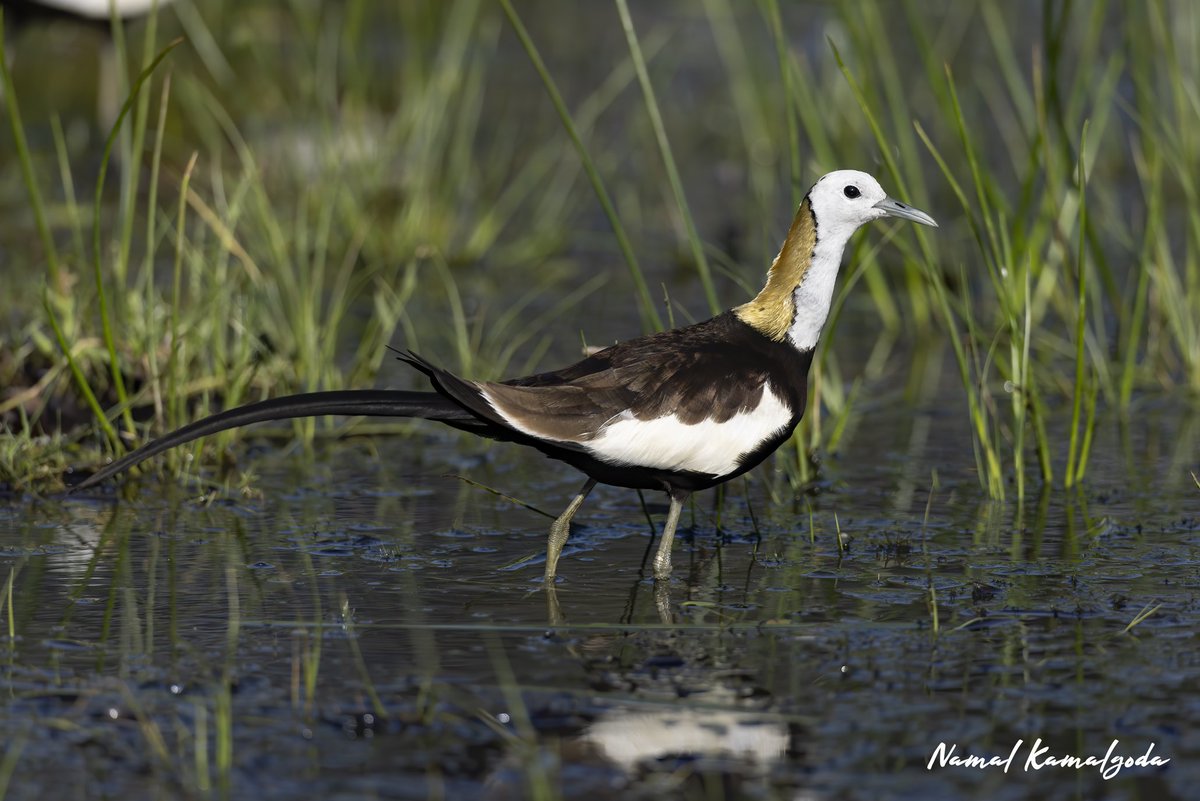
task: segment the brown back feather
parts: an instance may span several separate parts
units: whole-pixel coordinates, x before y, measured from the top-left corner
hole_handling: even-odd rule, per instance
[[[585,442],[598,435],[609,421],[627,411],[638,419],[648,420],[672,414],[687,425],[710,419],[723,422],[739,412],[751,410],[758,405],[768,376],[765,364],[747,365],[747,352],[729,332],[736,323],[728,313],[703,323],[615,345],[562,370],[499,383],[485,383],[478,385],[507,416],[525,429],[553,439]]]

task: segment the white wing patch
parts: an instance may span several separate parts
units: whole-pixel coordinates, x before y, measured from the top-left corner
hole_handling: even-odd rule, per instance
[[[613,464],[695,472],[719,476],[734,472],[739,467],[739,458],[788,425],[793,411],[765,385],[759,403],[753,410],[740,412],[724,422],[707,419],[694,424],[684,424],[675,414],[641,421],[627,411],[614,417],[596,438],[582,444],[594,457]]]

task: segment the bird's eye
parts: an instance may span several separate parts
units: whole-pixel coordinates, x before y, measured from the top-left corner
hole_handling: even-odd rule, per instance
[[[856,199],[861,195],[860,190],[856,186],[852,185],[847,185],[844,190],[844,194],[847,198],[852,199]]]

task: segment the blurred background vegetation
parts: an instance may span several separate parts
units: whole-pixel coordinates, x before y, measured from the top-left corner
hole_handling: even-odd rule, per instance
[[[1194,405],[1200,379],[1200,8],[1189,2],[778,2],[560,3],[547,0],[430,2],[177,0],[149,18],[117,26],[5,21],[4,123],[0,135],[0,481],[17,488],[57,486],[67,466],[93,464],[202,414],[266,396],[316,389],[417,384],[388,358],[387,343],[410,348],[471,377],[492,378],[573,361],[584,344],[605,344],[662,326],[683,324],[742,301],[757,288],[806,187],[831,168],[870,170],[891,193],[931,212],[941,229],[878,225],[853,243],[816,372],[809,415],[778,463],[792,487],[804,487],[861,417],[884,404],[937,405],[969,417],[980,488],[991,497],[1024,496],[1029,485],[1073,486],[1085,478],[1096,420],[1120,424],[1166,400]],[[306,439],[346,425],[307,420],[288,430]],[[211,459],[236,431],[190,453]],[[161,463],[174,472],[187,462],[179,455]]]

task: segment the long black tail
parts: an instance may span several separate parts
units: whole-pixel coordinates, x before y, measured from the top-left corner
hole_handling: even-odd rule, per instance
[[[136,465],[144,460],[201,437],[253,423],[283,419],[329,415],[405,417],[430,419],[486,436],[495,436],[491,425],[475,416],[450,399],[433,392],[386,390],[349,390],[299,394],[257,402],[222,412],[189,424],[141,447],[108,465],[73,487],[71,492],[96,485]]]

